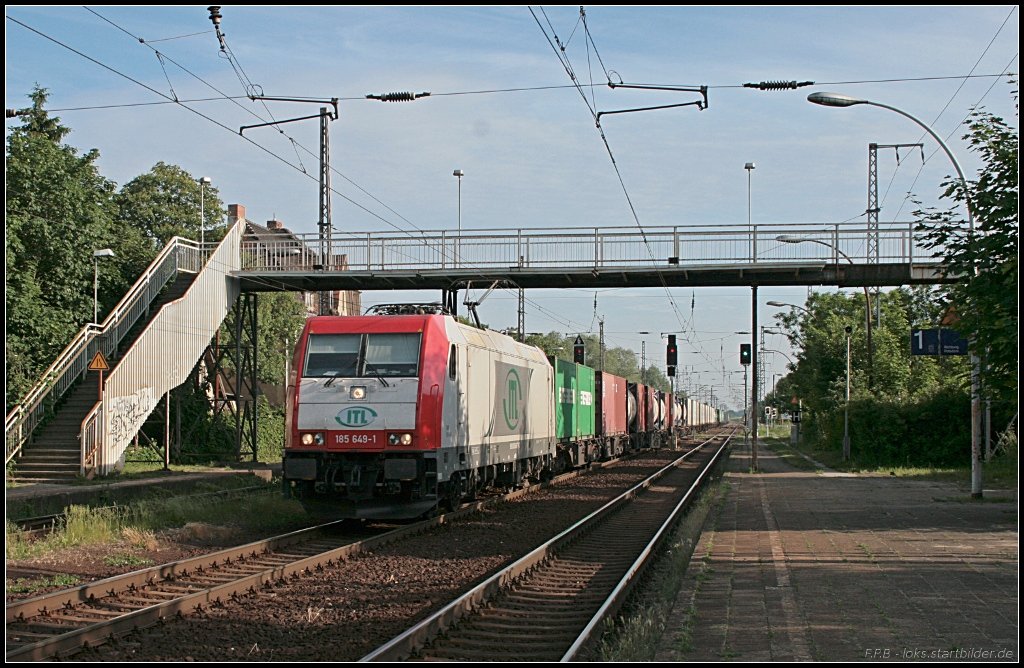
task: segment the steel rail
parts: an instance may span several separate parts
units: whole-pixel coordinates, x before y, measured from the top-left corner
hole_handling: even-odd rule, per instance
[[[557,550],[590,529],[613,512],[627,504],[641,492],[675,469],[685,460],[718,437],[713,437],[683,455],[559,534],[465,593],[450,603],[360,659],[360,661],[395,661],[406,660],[430,640],[446,630],[462,618],[471,614],[484,603],[552,556]],[[723,443],[722,450],[728,442],[728,436]]]
[[[384,533],[380,535],[322,551],[285,564],[275,565],[233,580],[117,616],[12,649],[6,653],[5,660],[40,660],[71,653],[85,646],[100,644],[110,638],[152,625],[170,617],[202,608],[299,574],[322,568],[484,509],[569,480],[585,473],[584,468],[558,476],[549,482],[531,486],[497,497],[464,505],[455,511]],[[6,605],[7,638],[20,635],[9,627],[14,623],[29,624],[31,619],[70,610],[79,605],[102,602],[103,597],[115,596],[147,586],[159,586],[162,581],[188,578],[196,572],[216,572],[218,568],[275,558],[272,551],[295,547],[323,536],[327,529],[340,525],[342,521],[336,521],[196,557],[136,571]],[[597,463],[591,468],[615,466],[625,458]]]
[[[658,530],[630,568],[560,661],[566,662],[575,659],[583,648],[601,631],[602,622],[617,613],[625,602],[638,578],[642,574],[652,555],[656,554],[685,510],[715,468],[719,459],[729,444],[732,434],[730,434],[693,483],[667,519]]]

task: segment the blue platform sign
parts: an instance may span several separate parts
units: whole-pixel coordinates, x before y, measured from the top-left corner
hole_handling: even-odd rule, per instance
[[[968,341],[960,336],[955,330],[942,328],[943,329],[911,329],[911,355],[935,356],[968,355]]]

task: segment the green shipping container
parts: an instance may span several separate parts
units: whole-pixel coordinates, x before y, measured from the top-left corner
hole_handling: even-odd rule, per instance
[[[572,440],[594,436],[596,423],[595,416],[596,403],[595,398],[595,370],[589,367],[558,359],[554,359],[555,394],[556,434],[559,441]]]

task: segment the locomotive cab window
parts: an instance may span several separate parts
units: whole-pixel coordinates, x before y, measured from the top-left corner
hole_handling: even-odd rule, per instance
[[[421,334],[400,333],[396,334],[318,334],[310,336],[304,371],[304,377],[365,377],[372,378],[395,377],[414,377],[418,375],[420,341]]]
[[[365,351],[360,370],[362,376],[372,377],[377,376],[388,376],[413,377],[418,375],[420,340],[420,334],[367,334],[366,339]]]
[[[455,345],[451,345],[448,366],[449,379],[455,380],[457,376],[457,349]]]
[[[350,334],[322,334],[310,336],[304,370],[304,377],[351,377],[356,376],[360,345],[360,335]]]

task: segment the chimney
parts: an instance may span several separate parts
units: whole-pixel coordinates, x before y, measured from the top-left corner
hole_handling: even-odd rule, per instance
[[[240,204],[230,204],[228,207],[228,226],[232,227],[240,220],[245,220],[245,207]]]
[[[266,224],[267,229],[273,231],[280,231],[285,229],[284,222],[277,220],[268,220]]]

